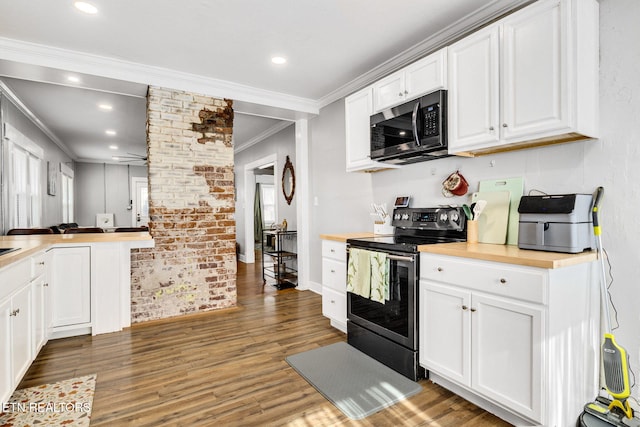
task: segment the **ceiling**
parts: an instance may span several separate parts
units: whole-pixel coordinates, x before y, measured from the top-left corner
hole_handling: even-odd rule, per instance
[[[128,153],[145,154],[145,86],[170,81],[176,75],[174,89],[182,81],[197,82],[203,93],[230,98],[237,102],[234,136],[236,149],[251,145],[283,127],[281,107],[313,114],[323,106],[414,60],[468,30],[524,4],[531,0],[322,0],[191,0],[185,3],[168,0],[87,0],[99,9],[96,15],[87,15],[73,7],[73,1],[29,0],[0,0],[0,79],[42,123],[54,139],[65,147],[72,158],[83,161],[111,161],[114,155]],[[288,59],[285,65],[275,65],[270,60],[276,55]],[[107,112],[98,109],[96,105],[108,101],[114,108]],[[79,83],[69,83],[67,69],[80,78]],[[107,64],[103,67],[94,66],[90,73],[82,63],[83,59],[87,64]],[[116,130],[116,136],[105,135],[107,129]],[[118,150],[109,150],[111,144],[118,145]]]

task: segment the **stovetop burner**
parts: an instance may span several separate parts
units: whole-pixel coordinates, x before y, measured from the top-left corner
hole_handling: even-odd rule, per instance
[[[395,234],[386,236],[376,236],[368,238],[347,239],[349,246],[375,250],[394,251],[410,253],[417,253],[419,245],[466,241],[466,219],[462,208],[448,208],[399,208],[394,210],[392,223],[395,227]]]

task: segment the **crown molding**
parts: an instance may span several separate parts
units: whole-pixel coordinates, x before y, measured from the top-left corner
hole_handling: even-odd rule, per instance
[[[73,160],[76,160],[76,156],[72,152],[39,118],[27,107],[5,83],[0,80],[0,92],[4,94],[9,101],[32,122],[52,141],[67,155]]]
[[[295,122],[287,121],[283,121],[278,123],[252,138],[245,143],[239,146],[235,146],[234,152],[236,154],[253,146],[273,135],[274,135],[292,125]]]
[[[56,68],[75,72],[150,85],[169,88],[263,105],[315,115],[319,112],[316,101],[309,99],[261,89],[245,85],[184,72],[96,55],[0,37],[0,59],[15,61],[29,64]]]
[[[473,13],[465,16],[451,25],[409,48],[339,88],[317,100],[317,107],[320,109],[357,91],[398,70],[428,55],[457,41],[484,26],[537,0],[492,0]]]

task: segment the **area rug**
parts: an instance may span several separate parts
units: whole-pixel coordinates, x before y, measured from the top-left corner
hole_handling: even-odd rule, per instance
[[[96,381],[96,374],[95,374],[24,389],[16,390],[8,402],[2,402],[0,409],[0,427],[31,427],[39,425],[49,427],[69,426],[78,427],[90,426],[91,412]]]
[[[377,412],[419,392],[423,388],[419,385],[344,342],[340,342],[331,345],[286,357],[286,361],[321,394],[351,419],[359,420]]]

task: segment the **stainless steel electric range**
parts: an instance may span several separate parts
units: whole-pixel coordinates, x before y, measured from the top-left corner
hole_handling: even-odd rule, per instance
[[[466,218],[462,209],[457,207],[445,208],[398,208],[393,211],[392,224],[395,228],[394,235],[347,240],[347,257],[351,248],[363,249],[376,252],[384,252],[388,261],[389,281],[388,299],[381,303],[350,292],[347,293],[347,339],[349,344],[414,381],[427,376],[425,370],[418,364],[418,338],[418,284],[420,261],[418,249],[419,245],[464,241],[466,237]]]

